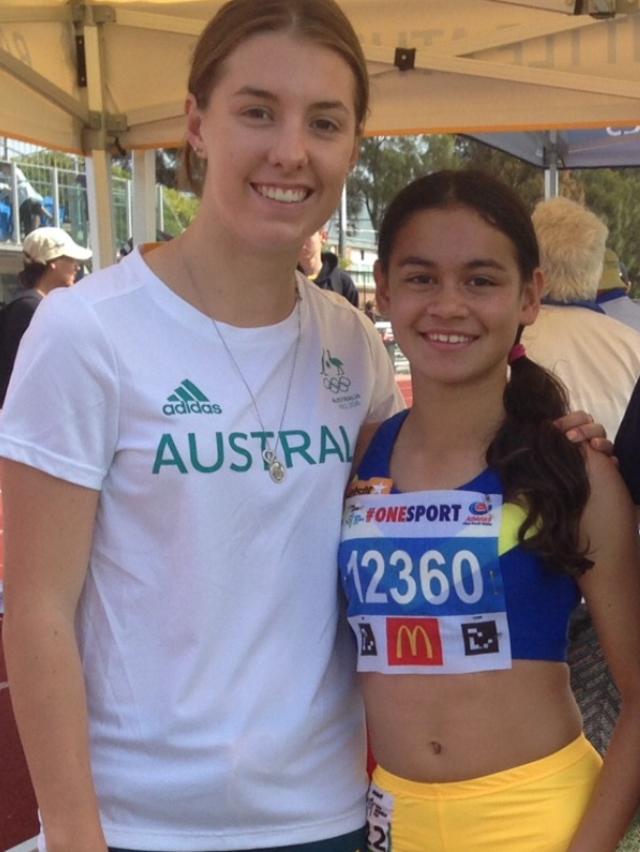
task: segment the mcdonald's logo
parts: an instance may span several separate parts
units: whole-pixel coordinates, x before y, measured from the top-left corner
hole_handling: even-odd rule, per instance
[[[389,665],[408,665],[439,666],[443,665],[442,646],[438,622],[437,618],[387,618],[387,638],[388,660]]]

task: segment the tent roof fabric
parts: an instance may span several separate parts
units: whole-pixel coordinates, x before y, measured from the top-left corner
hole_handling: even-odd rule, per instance
[[[559,169],[640,166],[640,124],[634,126],[597,128],[586,130],[539,131],[469,134],[474,138],[544,169],[555,164]]]
[[[608,20],[568,14],[493,0],[339,0],[362,40],[372,82],[372,107],[367,133],[468,132],[575,127],[635,126],[640,118],[640,13],[637,2],[625,1],[631,11]],[[0,133],[61,149],[90,151],[114,136],[125,149],[180,144],[183,132],[183,105],[191,49],[206,20],[221,4],[220,0],[152,0],[148,2],[57,0],[0,0]],[[77,35],[85,38],[88,87],[78,85]],[[402,71],[394,66],[395,48],[416,48],[414,69]]]

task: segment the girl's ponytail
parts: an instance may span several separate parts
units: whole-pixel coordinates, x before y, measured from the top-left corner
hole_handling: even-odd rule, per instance
[[[589,496],[589,485],[582,449],[571,443],[552,421],[568,412],[568,400],[565,388],[549,371],[527,358],[522,345],[518,342],[512,351],[510,361],[511,377],[504,391],[505,420],[487,451],[487,463],[497,471],[503,482],[506,498],[519,503],[526,512],[526,518],[519,531],[520,544],[527,549],[534,550],[555,569],[573,575],[580,575],[593,564],[586,557],[586,550],[580,547],[580,519]]]

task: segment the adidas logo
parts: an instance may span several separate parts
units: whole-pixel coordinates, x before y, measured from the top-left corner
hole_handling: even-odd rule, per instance
[[[168,398],[162,409],[163,413],[168,415],[194,413],[215,414],[223,413],[220,405],[211,403],[205,394],[192,382],[188,379],[184,379],[180,384]]]

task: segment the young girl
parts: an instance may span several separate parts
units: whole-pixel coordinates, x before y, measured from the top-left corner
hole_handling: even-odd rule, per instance
[[[509,189],[488,176],[472,172],[442,172],[416,181],[397,196],[382,223],[376,272],[378,304],[391,318],[396,338],[411,364],[414,407],[387,420],[374,434],[348,493],[340,552],[340,569],[354,631],[372,749],[378,764],[369,795],[369,850],[411,852],[611,852],[637,808],[640,791],[640,578],[633,508],[614,466],[601,456],[572,446],[550,423],[566,409],[564,393],[549,373],[528,360],[518,337],[537,316],[542,286],[535,235],[527,212]],[[623,709],[604,764],[583,736],[565,662],[568,617],[584,594],[624,700]]]

